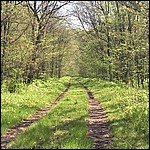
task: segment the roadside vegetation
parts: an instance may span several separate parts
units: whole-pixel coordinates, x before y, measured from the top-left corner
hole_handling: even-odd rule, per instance
[[[2,88],[2,103],[1,105],[2,115],[1,124],[2,122],[1,130],[1,134],[5,133],[6,130],[14,125],[17,125],[22,119],[27,117],[29,114],[33,114],[36,110],[48,104],[54,100],[66,87],[69,81],[71,81],[71,87],[68,92],[65,96],[45,117],[41,119],[37,122],[29,127],[25,132],[17,137],[14,141],[10,143],[9,148],[46,148],[57,148],[72,149],[76,148],[80,149],[84,148],[87,149],[92,148],[91,142],[87,135],[87,131],[86,120],[89,116],[88,115],[88,97],[85,90],[77,81],[79,81],[88,87],[93,93],[94,97],[99,101],[101,106],[104,110],[108,117],[108,121],[111,128],[110,133],[111,134],[113,143],[112,148],[123,149],[130,149],[134,148],[141,149],[147,149],[149,146],[149,105],[148,98],[149,94],[147,89],[139,88],[132,88],[122,83],[119,84],[98,79],[94,78],[88,78],[62,77],[64,78],[56,79],[50,78],[46,80],[36,80],[32,82],[32,84],[20,87],[15,93],[11,93],[8,91],[6,91],[6,86]]]
[[[57,78],[51,78],[40,80],[35,80],[30,84],[29,85],[21,83],[22,82],[14,83],[12,90],[16,92],[10,92],[10,84],[8,83],[2,85],[1,94],[2,99],[1,104],[1,133],[4,134],[7,129],[12,127],[12,126],[17,124],[21,122],[22,119],[26,118],[31,114],[33,114],[36,110],[45,106],[51,102],[65,89],[67,84],[69,81],[70,77],[64,77],[59,79]],[[13,89],[15,86],[15,90]]]
[[[85,84],[93,93],[94,97],[100,102],[100,104],[104,109],[104,110],[107,114],[109,123],[111,127],[111,133],[113,141],[113,148],[122,149],[134,149],[132,148],[141,149],[145,149],[149,148],[149,93],[147,89],[138,88],[134,88],[127,86],[123,83],[117,84],[113,82],[110,82],[94,78],[80,78],[81,82]]]

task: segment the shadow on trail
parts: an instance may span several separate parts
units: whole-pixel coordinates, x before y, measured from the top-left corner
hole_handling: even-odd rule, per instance
[[[45,126],[41,124],[37,124],[38,127],[30,128],[31,129],[24,133],[24,136],[20,137],[21,139],[22,137],[22,141],[26,140],[27,141],[33,141],[34,138],[34,143],[36,143],[35,145],[29,148],[30,147],[22,147],[22,149],[27,149],[25,148],[32,149],[62,149],[69,141],[74,142],[81,148],[87,148],[84,146],[88,144],[82,139],[86,138],[86,133],[84,133],[82,132],[85,127],[86,129],[86,125],[85,120],[87,117],[87,115],[82,116],[78,118],[72,120],[71,118],[61,118],[62,117],[66,115],[61,116],[62,114],[62,113],[58,113],[59,117],[60,116],[61,120],[58,125],[52,124],[54,125],[48,126],[50,125]],[[73,111],[74,110],[68,110],[63,113],[66,113]],[[52,115],[48,116],[48,118],[49,118],[53,117],[53,113]],[[19,143],[17,144],[21,145],[24,143]],[[36,130],[39,129],[41,130]],[[31,135],[32,133],[32,137]]]

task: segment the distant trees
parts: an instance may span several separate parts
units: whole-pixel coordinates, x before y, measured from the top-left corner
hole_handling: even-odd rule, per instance
[[[74,10],[74,12],[80,21],[83,27],[84,31],[80,31],[78,32],[80,44],[80,51],[82,51],[82,57],[83,63],[81,63],[81,70],[80,74],[86,76],[100,77],[104,79],[108,79],[110,81],[122,81],[133,86],[135,85],[144,87],[144,82],[148,80],[149,73],[148,69],[149,63],[149,27],[148,29],[149,19],[148,17],[149,13],[149,1],[133,1],[135,2],[127,1],[81,1],[76,3]]]
[[[148,82],[149,76],[149,1],[78,1],[70,3],[70,1],[2,1],[1,4],[1,82],[7,80],[16,81],[21,80],[29,83],[34,79],[48,76],[53,77],[60,77],[63,75],[80,75],[86,77],[97,77],[111,81],[124,82],[133,86],[144,87],[144,83]],[[82,26],[82,29],[75,29],[73,30],[69,27],[65,17],[59,12],[63,7],[69,3],[75,6],[72,14],[78,18]]]
[[[1,1],[1,43],[2,41],[1,50],[2,48],[1,55],[1,81],[9,79],[17,80],[20,79],[26,82],[29,82],[36,78],[39,78],[44,75],[52,76],[61,77],[61,68],[64,51],[68,44],[67,30],[67,26],[65,22],[65,17],[58,12],[61,8],[69,3],[69,1],[22,1],[24,2],[16,1]]]
[[[1,81],[8,78],[15,78],[17,79],[21,75],[23,70],[22,68],[25,63],[25,61],[23,64],[23,56],[25,60],[26,59],[26,55],[22,49],[24,45],[22,44],[24,43],[26,39],[23,39],[23,37],[25,34],[25,33],[29,28],[30,23],[29,22],[28,17],[26,13],[26,10],[21,6],[21,2],[7,1],[2,1],[1,4],[1,44],[2,42],[1,49]]]

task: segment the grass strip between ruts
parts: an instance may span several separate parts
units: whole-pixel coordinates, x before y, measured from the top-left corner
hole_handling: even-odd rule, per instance
[[[73,83],[73,84],[68,92],[62,100],[43,118],[33,125],[29,127],[29,128],[24,134],[20,135],[11,143],[9,148],[19,148],[24,149],[29,148],[33,148],[38,149],[36,148],[53,149],[87,149],[92,148],[92,145],[90,139],[88,139],[87,134],[87,129],[86,120],[88,116],[88,97],[85,90],[84,90],[82,86],[77,83]]]

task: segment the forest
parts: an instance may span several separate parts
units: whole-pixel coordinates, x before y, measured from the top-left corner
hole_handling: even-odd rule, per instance
[[[25,131],[26,136],[22,134],[18,136],[18,141],[10,143],[10,148],[37,148],[42,145],[40,148],[74,148],[81,148],[90,149],[92,144],[86,136],[87,130],[84,119],[88,118],[88,97],[84,88],[85,84],[91,91],[107,113],[109,122],[112,129],[110,133],[112,137],[113,144],[112,148],[149,148],[149,130],[148,126],[149,122],[148,115],[149,107],[148,103],[149,75],[149,1],[1,1],[1,95],[2,99],[1,108],[1,122],[2,126],[1,139],[3,134],[14,125],[16,125],[40,108],[49,104],[64,90],[69,82],[71,85],[70,90],[59,103],[50,111],[49,116],[47,116],[36,125],[35,129],[30,128],[29,133]],[[53,116],[51,121],[59,124],[58,128],[54,129],[55,133],[50,127],[46,130],[54,135],[48,144],[45,144],[49,137],[39,137],[38,129],[42,128],[43,135],[47,133],[44,127],[49,126],[53,127],[53,124],[46,125],[47,120]],[[65,133],[65,127],[59,119],[59,112],[64,109],[64,116],[71,115],[64,120],[78,119],[74,122],[69,124],[75,131],[70,130]],[[69,138],[70,133],[75,140],[66,141],[65,135]],[[77,129],[84,132],[80,138],[80,133],[75,135]],[[66,103],[74,113],[67,112]],[[37,139],[32,141],[32,137],[37,135]],[[120,115],[115,114],[115,109],[119,111]],[[76,18],[78,22],[71,20],[72,17]],[[76,145],[77,141],[84,142]],[[64,136],[62,139],[57,138],[62,135]],[[29,139],[24,138],[29,134]],[[86,117],[80,116],[81,114]]]

